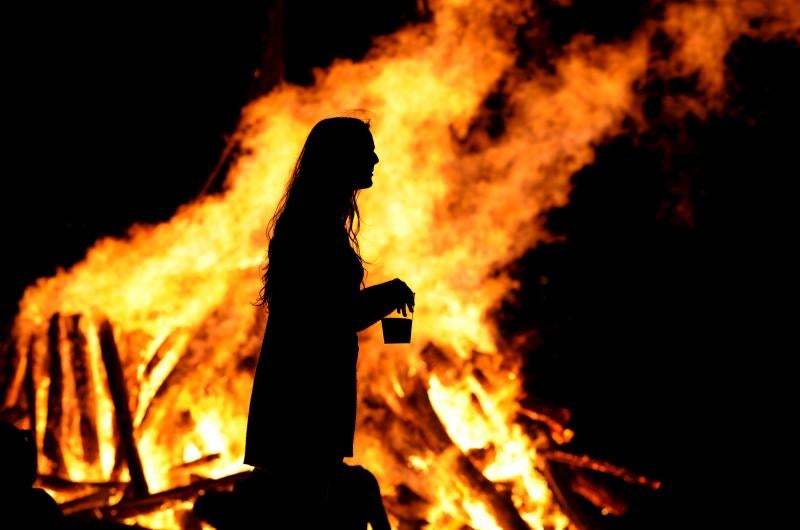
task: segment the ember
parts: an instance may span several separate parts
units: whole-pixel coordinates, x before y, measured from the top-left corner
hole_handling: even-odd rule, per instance
[[[529,249],[554,237],[544,229],[542,214],[568,202],[571,175],[594,160],[594,146],[620,132],[626,119],[645,131],[648,126],[635,85],[647,76],[699,75],[700,92],[672,103],[701,117],[725,103],[724,53],[739,36],[798,35],[800,8],[795,2],[684,2],[666,5],[662,20],[648,20],[628,40],[602,45],[580,34],[568,44],[551,71],[527,71],[515,62],[518,29],[537,27],[537,10],[520,1],[431,1],[432,19],[381,39],[361,62],[342,60],[318,74],[313,87],[279,86],[247,107],[236,140],[242,153],[228,172],[224,193],[185,204],[169,223],[131,227],[129,238],[98,240],[81,263],[27,288],[14,324],[14,365],[4,385],[4,407],[25,409],[39,446],[42,482],[68,513],[85,513],[160,528],[180,528],[199,490],[232,484],[247,468],[241,464],[248,402],[265,315],[254,307],[265,246],[263,226],[273,211],[307,131],[318,119],[355,108],[369,108],[379,158],[374,187],[359,199],[365,223],[359,239],[365,260],[384,256],[368,267],[370,285],[399,275],[419,291],[411,345],[385,345],[377,325],[361,334],[357,462],[376,473],[394,528],[567,528],[572,524],[557,502],[543,470],[549,460],[583,466],[655,489],[659,483],[607,464],[557,450],[572,437],[565,411],[524,408],[523,351],[499,336],[489,314],[516,284],[507,274],[497,274]],[[486,101],[502,93],[503,131],[488,130]],[[676,43],[669,59],[653,59],[651,43],[658,32]],[[626,506],[608,501],[589,483],[580,483],[586,496],[623,513]]]

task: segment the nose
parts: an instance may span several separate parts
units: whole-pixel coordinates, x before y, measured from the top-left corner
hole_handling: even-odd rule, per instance
[[[379,159],[376,153],[373,152],[372,155],[372,161],[373,165],[378,163],[379,161]]]

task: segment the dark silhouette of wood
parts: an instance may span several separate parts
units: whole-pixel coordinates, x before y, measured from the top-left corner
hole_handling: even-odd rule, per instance
[[[141,421],[140,426],[143,430],[147,430],[158,415],[152,411],[160,411],[160,404],[169,397],[169,392],[188,384],[187,379],[192,379],[196,372],[196,367],[202,363],[206,350],[199,348],[193,348],[190,340],[190,345],[184,352],[168,374],[161,383],[146,407]]]
[[[250,475],[251,471],[246,471],[215,479],[203,479],[188,485],[136,498],[127,498],[114,505],[109,506],[97,500],[96,504],[91,506],[87,504],[82,510],[73,512],[72,516],[79,517],[83,516],[104,519],[119,520],[152,512],[168,502],[181,501],[192,499],[196,497],[202,492],[227,488],[242,480]]]
[[[36,410],[36,388],[34,371],[35,363],[33,347],[35,338],[31,336],[25,356],[26,362],[24,382],[24,393],[27,403],[27,412],[29,419],[30,429],[33,433],[33,439],[38,441],[37,433]]]
[[[427,0],[416,0],[416,8],[418,16],[420,20],[429,20],[432,16],[432,12],[430,8],[429,1]]]
[[[221,457],[221,453],[214,453],[212,454],[204,455],[194,460],[187,462],[182,463],[173,467],[172,470],[191,469],[199,466],[203,466],[217,460]]]
[[[134,435],[133,422],[129,406],[129,401],[122,368],[116,343],[114,339],[112,326],[108,320],[104,320],[101,324],[99,330],[99,336],[103,362],[106,368],[109,390],[115,409],[116,424],[120,434],[120,444],[126,458],[131,479],[131,483],[126,493],[126,497],[144,497],[150,493],[146,482],[140,457]]]
[[[549,450],[539,453],[545,458],[551,461],[569,464],[572,467],[582,468],[609,475],[622,479],[623,481],[656,490],[662,486],[661,481],[652,479],[645,476],[634,473],[620,466],[584,455],[578,455],[562,450]]]
[[[80,512],[84,514],[79,523],[77,519],[69,519],[66,528],[72,529],[105,528],[105,526],[96,525],[96,519],[91,515],[91,511],[98,507],[108,505],[112,497],[116,497],[117,492],[121,491],[127,486],[127,482],[75,482],[55,475],[39,475],[37,481],[38,486],[70,498],[72,500],[59,504],[59,509],[64,516],[70,516],[74,513]]]
[[[96,413],[97,408],[94,378],[91,369],[86,337],[80,329],[81,315],[77,314],[65,319],[65,329],[70,351],[75,388],[79,412],[79,422],[84,460],[89,465],[96,465],[99,461],[99,444]]]
[[[25,368],[24,364],[26,359],[25,355],[17,351],[15,342],[11,336],[9,336],[0,341],[0,409],[5,409],[14,406],[17,402],[20,384]]]
[[[114,465],[113,465],[110,477],[111,481],[119,481],[124,470],[127,466],[126,459],[123,451],[115,451]],[[112,439],[115,447],[120,447],[120,438],[119,429],[116,422],[113,425],[113,435]]]
[[[268,8],[266,24],[261,36],[263,49],[260,64],[255,71],[249,94],[249,99],[254,99],[266,93],[278,84],[284,80],[285,68],[285,36],[284,32],[285,20],[284,0],[272,0]]]
[[[568,443],[572,438],[574,434],[572,430],[567,427],[569,420],[568,411],[536,402],[536,410],[525,408],[520,408],[518,422],[523,424],[528,423],[535,425],[537,429],[546,429],[550,438],[558,444]],[[567,414],[561,414],[560,410],[564,410]]]
[[[260,63],[255,69],[248,92],[248,102],[252,101],[265,94],[284,80],[285,76],[285,38],[284,27],[286,26],[284,0],[272,0],[268,6],[266,20],[264,29],[261,33],[262,50]],[[237,151],[241,137],[240,130],[242,116],[241,112],[234,126],[234,132],[229,134],[224,148],[217,162],[207,178],[198,195],[202,196],[208,193],[226,173]]]
[[[83,512],[88,512],[100,507],[108,506],[111,498],[117,494],[127,484],[119,483],[110,483],[106,485],[99,485],[95,490],[88,494],[61,504],[60,508],[65,515],[70,515]]]
[[[405,412],[412,416],[409,420],[417,422],[422,426],[421,430],[429,448],[438,455],[457,451],[453,472],[457,473],[460,479],[469,486],[469,490],[474,493],[476,498],[482,501],[497,522],[502,528],[510,530],[528,530],[529,526],[520,515],[509,496],[500,492],[491,481],[484,476],[474,465],[465,454],[461,452],[449,436],[430,402],[425,386],[422,381],[417,379],[407,395],[408,408]]]
[[[62,437],[62,409],[63,389],[60,347],[61,325],[61,318],[59,313],[54,313],[51,317],[48,330],[49,373],[50,381],[48,398],[46,428],[44,437],[43,450],[44,455],[52,461],[54,474],[59,475],[65,474],[66,470],[63,455],[60,444]]]
[[[145,367],[143,374],[143,380],[148,380],[154,371],[164,359],[167,354],[174,346],[177,338],[181,335],[182,330],[181,328],[177,328],[170,333],[160,344]]]

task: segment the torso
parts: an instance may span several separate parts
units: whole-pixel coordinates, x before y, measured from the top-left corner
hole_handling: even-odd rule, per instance
[[[315,245],[309,240],[307,247],[299,249],[297,262],[283,264],[282,275],[276,278],[274,293],[255,376],[248,420],[245,463],[267,467],[270,460],[291,454],[337,458],[351,456],[355,424],[356,392],[356,365],[358,353],[358,340],[349,315],[352,301],[359,291],[363,276],[363,270],[356,254],[346,240],[332,242],[328,240]]]

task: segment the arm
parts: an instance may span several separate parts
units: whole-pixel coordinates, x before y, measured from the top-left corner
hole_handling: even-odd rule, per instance
[[[406,315],[406,308],[413,312],[414,304],[414,294],[408,286],[398,278],[393,280],[369,287],[360,291],[353,301],[353,320],[356,331],[362,331],[395,310],[401,311]]]

